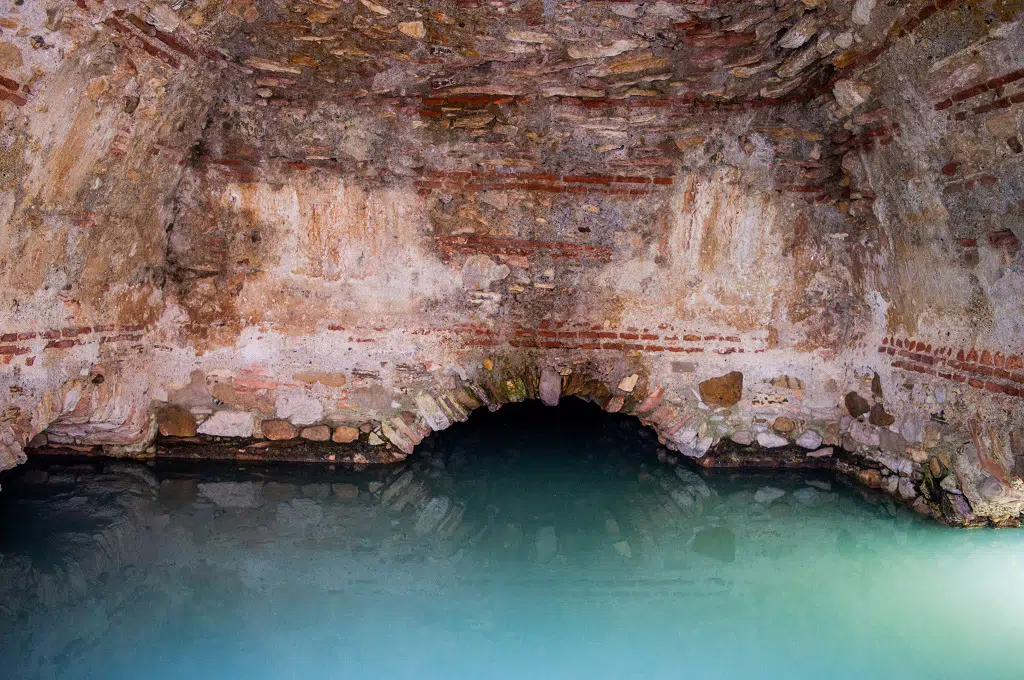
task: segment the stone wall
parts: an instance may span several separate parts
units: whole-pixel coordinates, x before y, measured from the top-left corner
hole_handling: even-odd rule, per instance
[[[1024,465],[1024,373],[1021,358],[1024,354],[1024,300],[1020,239],[1024,234],[1021,127],[1024,98],[1024,40],[1017,3],[944,3],[926,6],[897,18],[894,39],[885,50],[834,83],[835,101],[829,104],[831,140],[870,135],[893,142],[852,148],[841,164],[850,171],[851,191],[872,197],[876,223],[863,231],[859,239],[874,262],[865,287],[875,307],[873,339],[881,360],[870,363],[880,376],[900,439],[895,444],[934,441],[937,450],[954,463],[962,486],[978,514],[1019,513]]]
[[[150,428],[145,330],[162,316],[167,227],[174,221],[174,195],[189,147],[199,135],[208,104],[207,83],[184,46],[158,48],[109,15],[104,22],[83,3],[81,8],[29,3],[13,6],[3,19],[2,50],[0,168],[5,186],[0,198],[0,383],[5,402],[0,431],[0,468],[21,460],[23,446],[46,427],[53,441],[145,446]]]
[[[642,418],[668,447],[708,465],[834,461],[920,510],[958,523],[1013,522],[1022,510],[1020,227],[1024,206],[1019,178],[1021,33],[1014,3],[777,3],[775,10],[753,3],[567,6],[551,13],[477,8],[460,21],[440,10],[414,17],[373,3],[284,9],[269,3],[203,4],[174,11],[158,1],[110,7],[84,0],[17,12],[4,73],[4,172],[22,187],[4,197],[3,387],[11,393],[3,427],[3,467],[16,463],[27,440],[46,430],[37,443],[139,454],[159,431],[184,443],[236,436],[251,458],[295,437],[350,443],[330,460],[400,460],[428,433],[465,418],[473,408],[573,393]]]

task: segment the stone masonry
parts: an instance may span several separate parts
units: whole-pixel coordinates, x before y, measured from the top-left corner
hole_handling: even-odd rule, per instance
[[[400,461],[428,434],[463,420],[475,409],[536,397],[551,405],[570,394],[637,417],[656,430],[665,447],[705,465],[830,465],[952,525],[1019,525],[1024,501],[1024,18],[1019,0],[891,2],[868,0],[569,0],[373,2],[369,0],[5,0],[0,32],[0,469],[15,466],[36,448],[145,458],[192,447],[192,455],[362,463]]]

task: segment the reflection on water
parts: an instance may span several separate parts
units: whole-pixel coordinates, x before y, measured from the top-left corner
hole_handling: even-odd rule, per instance
[[[301,468],[152,467],[115,463],[96,465],[38,464],[5,480],[0,507],[0,675],[11,678],[769,678],[1024,678],[1024,533],[1008,530],[953,531],[823,476],[702,474],[686,466],[658,463],[656,440],[635,424],[571,402],[557,410],[529,404],[481,415],[424,443],[423,450],[401,467],[335,471]]]

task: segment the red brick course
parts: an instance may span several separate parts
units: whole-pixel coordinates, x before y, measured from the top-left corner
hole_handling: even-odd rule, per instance
[[[896,357],[891,364],[894,368],[919,373],[953,381],[995,394],[1020,398],[1024,398],[1024,364],[1021,355],[1004,353],[1000,351],[938,347],[917,340],[891,337],[886,337],[878,351]]]

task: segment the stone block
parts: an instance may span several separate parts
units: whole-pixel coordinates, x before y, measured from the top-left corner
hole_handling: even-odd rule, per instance
[[[311,441],[323,442],[330,440],[332,435],[330,427],[326,425],[316,425],[303,428],[300,434],[301,438]]]
[[[335,428],[331,438],[335,443],[349,443],[355,441],[359,438],[359,431],[357,428],[349,426],[339,426]]]
[[[297,428],[288,421],[280,419],[271,419],[262,421],[261,426],[261,431],[264,437],[270,440],[287,440],[295,438],[298,433]]]
[[[172,404],[160,408],[157,412],[157,421],[159,433],[164,436],[177,437],[194,437],[197,433],[197,425],[196,420],[192,413],[186,409]]]
[[[743,373],[735,371],[722,376],[709,379],[699,384],[699,391],[702,401],[711,406],[731,407],[738,403],[742,397],[743,379]]]

